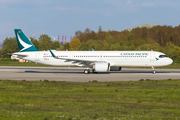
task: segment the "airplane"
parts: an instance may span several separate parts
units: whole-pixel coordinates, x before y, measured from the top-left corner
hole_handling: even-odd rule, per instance
[[[89,74],[91,69],[93,73],[103,72],[116,71],[120,71],[123,66],[140,67],[152,67],[153,70],[152,73],[155,74],[155,70],[154,67],[159,66],[163,66],[170,65],[173,61],[171,58],[167,57],[164,53],[155,51],[103,51],[58,51],[49,49],[49,51],[41,51],[36,48],[30,41],[22,31],[21,29],[14,29],[18,45],[19,51],[12,54],[13,55],[17,55],[18,58],[30,61],[37,63],[48,65],[59,66],[78,66],[85,67],[84,74]]]

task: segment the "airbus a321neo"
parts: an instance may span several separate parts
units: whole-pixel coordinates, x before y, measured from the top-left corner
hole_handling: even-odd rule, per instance
[[[25,35],[22,31],[21,29],[15,29],[15,33],[17,40],[19,51],[20,52],[13,53],[13,55],[17,55],[18,58],[38,63],[47,65],[60,66],[80,66],[85,67],[84,74],[89,74],[91,69],[93,73],[102,72],[116,71],[120,71],[122,66],[141,67],[152,67],[153,69],[153,73],[155,73],[155,71],[154,67],[159,66],[164,66],[169,65],[173,62],[171,58],[167,57],[164,53],[160,52],[152,51],[59,51],[53,50],[45,51],[41,51],[36,48]]]

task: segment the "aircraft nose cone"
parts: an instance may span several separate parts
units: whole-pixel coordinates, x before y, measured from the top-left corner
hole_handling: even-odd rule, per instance
[[[170,65],[171,63],[172,65],[173,61],[170,57],[168,61]]]

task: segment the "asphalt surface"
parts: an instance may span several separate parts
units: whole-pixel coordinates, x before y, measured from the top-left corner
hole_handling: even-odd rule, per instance
[[[6,79],[13,80],[27,80],[32,81],[43,80],[47,79],[48,80],[63,81],[82,82],[88,82],[93,80],[97,80],[100,82],[119,81],[137,81],[141,79],[161,80],[164,79],[180,79],[180,69],[156,69],[156,74],[152,74],[152,70],[151,68],[147,69],[143,68],[124,68],[123,67],[121,71],[112,71],[108,73],[98,73],[94,74],[92,73],[88,74],[84,74],[84,68],[74,67],[71,68],[67,67],[28,67],[10,66],[0,66],[0,79],[3,80],[8,80]]]

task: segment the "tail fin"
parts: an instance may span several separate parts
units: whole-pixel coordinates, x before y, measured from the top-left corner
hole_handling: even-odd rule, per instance
[[[25,35],[22,31],[21,29],[14,29],[17,41],[19,50],[21,52],[28,52],[35,51],[39,51],[30,41]]]

